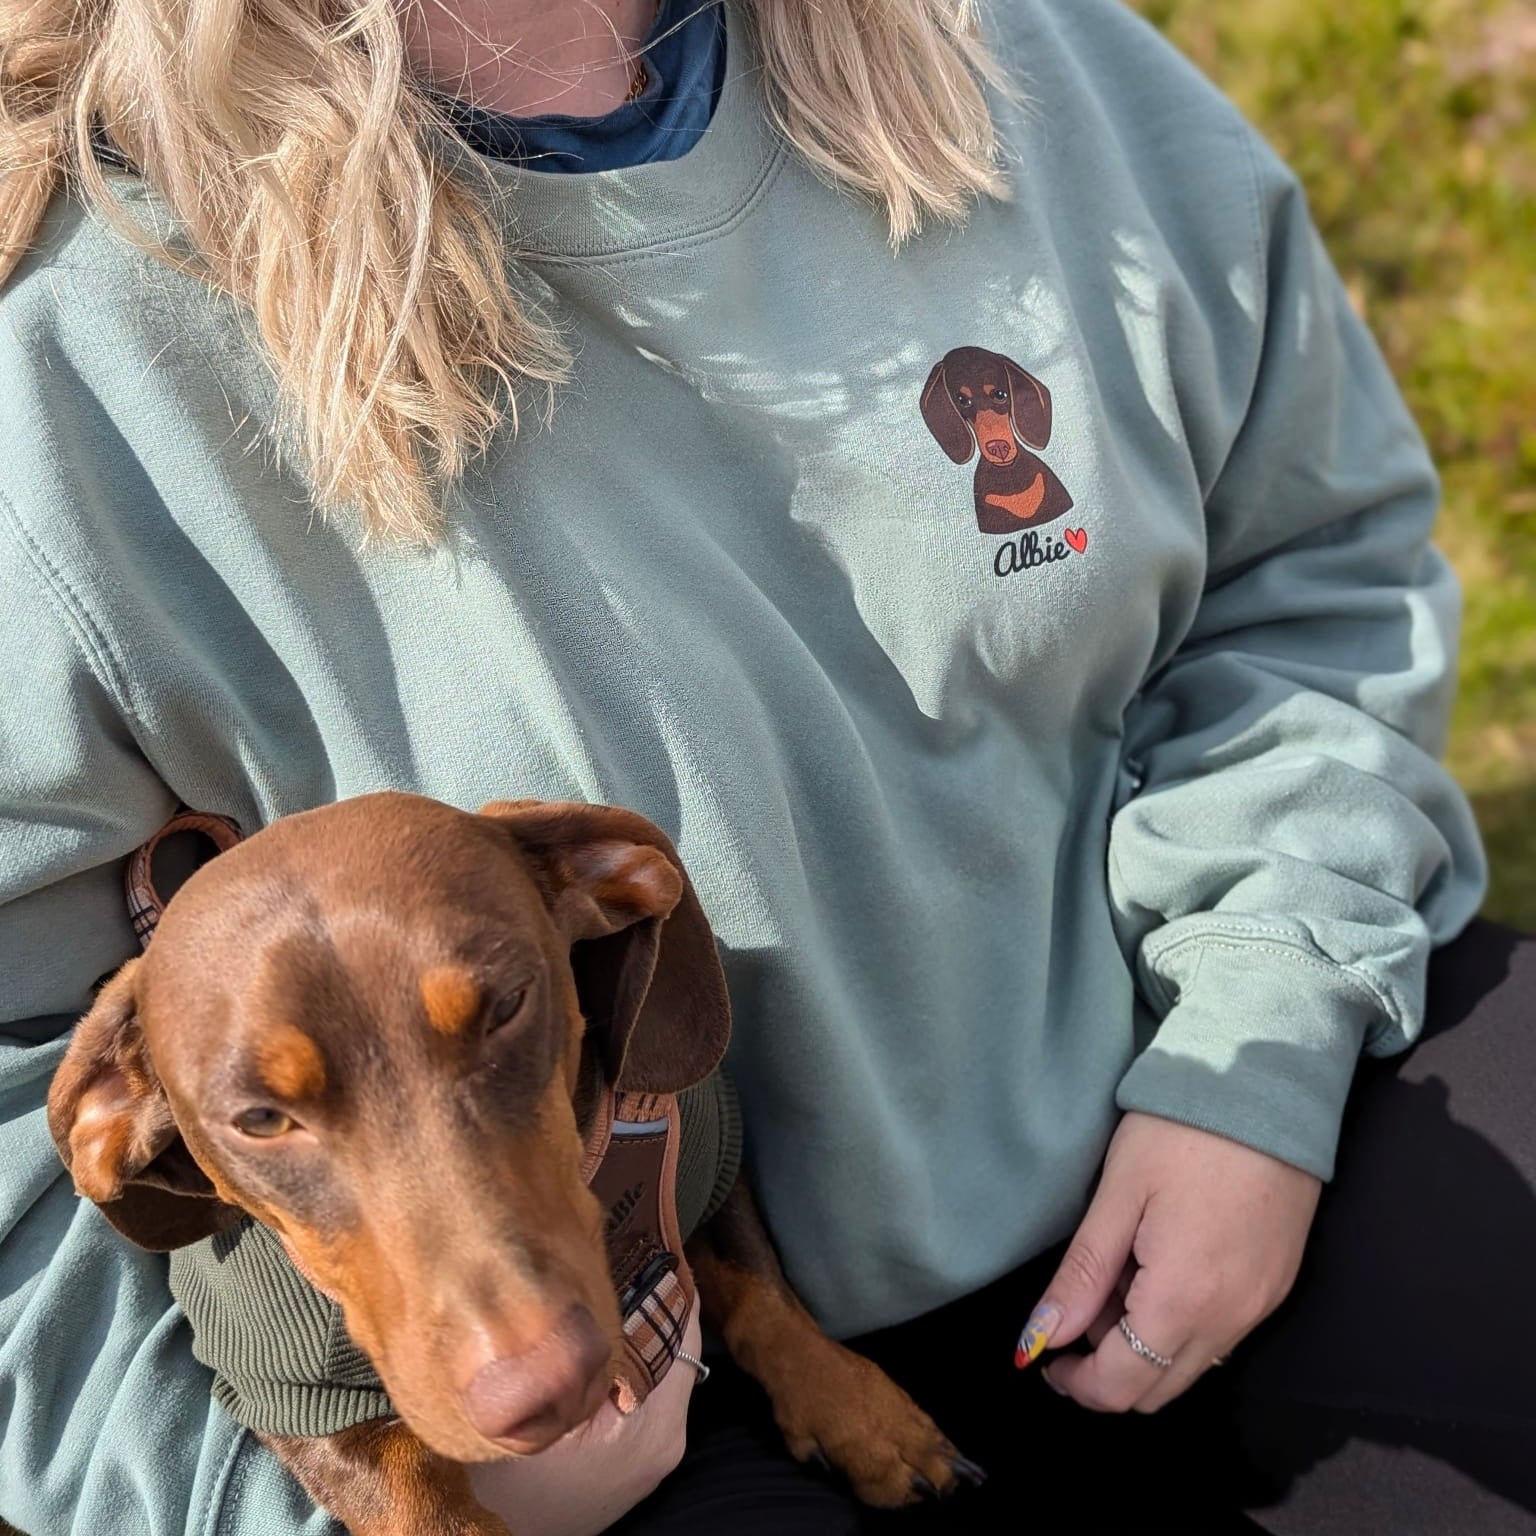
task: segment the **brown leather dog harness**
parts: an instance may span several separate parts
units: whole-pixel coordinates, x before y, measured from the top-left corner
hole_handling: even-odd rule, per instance
[[[610,1395],[626,1414],[647,1396],[679,1357],[695,1293],[693,1277],[684,1257],[676,1196],[683,1120],[678,1095],[622,1092],[603,1080],[586,1136],[582,1177],[603,1204],[610,1269],[623,1320],[625,1359]],[[154,856],[169,836],[197,833],[222,853],[243,839],[238,826],[227,817],[182,809],[130,857],[124,876],[130,917],[141,948],[147,947],[165,906],[152,880]],[[310,1286],[326,1296],[296,1256],[282,1244],[292,1265]],[[373,1383],[360,1380],[348,1384],[360,1391],[359,1403],[368,1402]],[[225,1396],[225,1404],[240,1417],[233,1398]],[[685,1355],[704,1376],[706,1369]],[[363,1418],[377,1415],[359,1408]]]

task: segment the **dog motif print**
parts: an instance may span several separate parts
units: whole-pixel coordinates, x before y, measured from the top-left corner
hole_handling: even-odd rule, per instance
[[[979,347],[964,346],[951,349],[931,370],[921,396],[921,413],[930,432],[951,461],[963,465],[980,452],[974,479],[974,503],[979,531],[1011,540],[998,550],[993,569],[1001,576],[1086,552],[1087,529],[1065,528],[1062,538],[1043,538],[1034,530],[1065,515],[1075,503],[1052,469],[1031,451],[1046,449],[1052,433],[1052,405],[1048,387],[1008,357]]]

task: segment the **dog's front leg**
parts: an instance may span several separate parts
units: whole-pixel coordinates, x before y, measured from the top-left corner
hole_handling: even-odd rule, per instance
[[[744,1179],[739,1178],[723,1206],[686,1246],[706,1319],[719,1330],[734,1360],[766,1389],[790,1451],[797,1459],[830,1461],[847,1476],[860,1500],[878,1507],[895,1507],[953,1491],[960,1482],[978,1483],[985,1475],[954,1448],[928,1415],[877,1366],[826,1337],[790,1288]]]
[[[374,1420],[327,1437],[257,1436],[288,1468],[318,1505],[343,1523],[352,1536],[513,1536],[503,1521],[480,1506],[471,1491],[466,1467],[431,1452],[401,1420]]]

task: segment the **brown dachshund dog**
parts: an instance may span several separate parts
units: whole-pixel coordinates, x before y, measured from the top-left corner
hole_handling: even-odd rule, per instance
[[[464,1464],[537,1452],[595,1413],[615,1378],[622,1324],[605,1253],[601,1205],[581,1179],[580,1082],[594,1049],[610,1079],[639,1093],[670,1094],[707,1076],[719,1062],[730,1032],[726,988],[709,926],[671,842],[644,818],[612,808],[527,801],[491,804],[476,816],[415,795],[372,794],[283,819],[202,866],[175,894],[144,954],[115,973],[77,1029],[49,1094],[49,1127],[76,1184],[129,1239],[156,1251],[191,1243],[249,1216],[275,1231],[301,1271],[341,1306],[347,1331],[373,1364],[398,1414],[321,1438],[261,1436],[315,1499],[359,1536],[508,1536],[508,1527],[475,1501]],[[825,1337],[790,1290],[742,1180],[686,1247],[705,1315],[737,1361],[765,1387],[793,1455],[835,1463],[866,1503],[894,1507],[980,1477],[930,1419],[875,1366]]]
[[[952,349],[930,372],[922,393],[921,408],[926,425],[945,453],[957,464],[967,463],[979,448],[980,458],[973,482],[978,526],[984,533],[1008,535],[1049,522],[1070,510],[1074,501],[1051,469],[1022,445],[1041,450],[1049,444],[1052,428],[1051,396],[1045,386],[1009,358],[974,346]]]

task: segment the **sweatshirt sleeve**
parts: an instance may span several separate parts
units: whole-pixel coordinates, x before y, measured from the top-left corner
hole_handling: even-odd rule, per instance
[[[1146,681],[1126,716],[1124,772],[1135,792],[1111,816],[1107,870],[1115,929],[1155,1028],[1118,1086],[1118,1104],[1221,1133],[1329,1179],[1344,1102],[1361,1048],[1384,1056],[1408,1047],[1422,1026],[1428,954],[1470,922],[1486,892],[1486,862],[1469,802],[1441,764],[1454,692],[1461,609],[1457,577],[1430,538],[1440,487],[1426,448],[1374,340],[1351,306],[1291,172],[1250,132],[1265,270],[1262,341],[1243,423],[1206,496],[1207,578],[1195,618],[1178,651]]]
[[[88,1006],[92,982],[135,951],[122,893],[122,859],[170,815],[174,799],[140,753],[110,686],[111,663],[38,554],[17,531],[0,502],[0,840],[0,1516],[31,1536],[225,1536],[331,1530],[268,1456],[210,1404],[209,1374],[191,1355],[189,1329],[169,1294],[166,1259],[129,1246],[88,1201],[77,1200],[44,1123],[47,1091],[75,1018]]]

